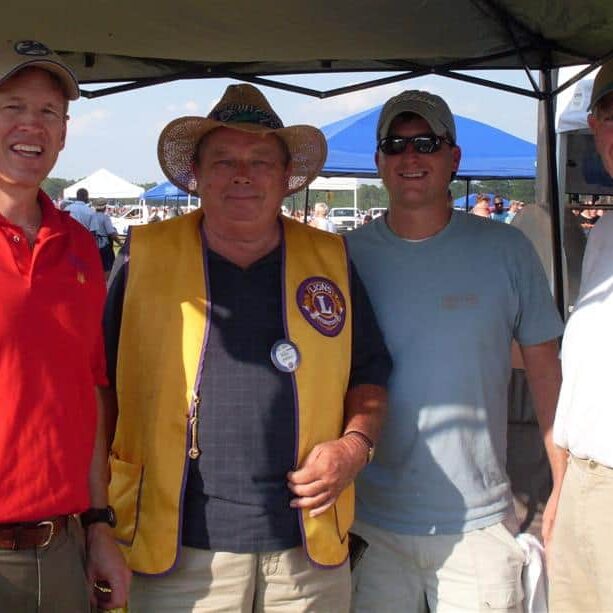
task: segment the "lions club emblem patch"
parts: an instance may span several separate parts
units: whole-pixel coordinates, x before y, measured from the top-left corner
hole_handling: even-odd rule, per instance
[[[300,311],[308,323],[321,333],[330,337],[337,336],[343,329],[346,317],[346,305],[345,298],[336,284],[330,280],[322,277],[311,277],[304,280],[297,289],[297,301]]]

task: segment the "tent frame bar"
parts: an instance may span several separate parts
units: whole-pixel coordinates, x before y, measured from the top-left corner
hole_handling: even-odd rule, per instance
[[[513,50],[488,59],[503,59],[514,55],[519,59],[532,89],[506,85],[457,71],[477,69],[484,58],[471,58],[436,67],[427,67],[411,62],[381,62],[381,70],[406,68],[401,73],[330,90],[319,90],[281,82],[262,76],[244,75],[237,71],[227,71],[223,65],[201,67],[170,76],[140,80],[113,86],[94,91],[82,90],[82,95],[90,99],[181,79],[212,78],[231,78],[281,90],[324,99],[433,74],[539,100],[543,106],[548,178],[548,208],[550,212],[553,261],[554,296],[561,315],[565,319],[565,308],[563,274],[562,230],[556,149],[555,122],[555,103],[557,94],[569,87],[591,71],[613,57],[613,50],[601,58],[581,58],[577,53],[547,39],[528,27],[506,11],[494,0],[472,0],[473,4],[480,10],[491,15],[506,34]],[[553,87],[551,54],[554,50],[588,63],[588,68],[556,88]],[[526,53],[535,51],[540,58],[538,69],[540,73],[540,86],[533,77]],[[334,60],[321,60],[321,72],[333,72]],[[528,45],[520,45],[517,33],[529,39]],[[307,187],[305,209],[305,218],[307,214],[309,191]],[[95,63],[95,54],[86,58],[89,64]],[[467,179],[467,194],[471,180]]]
[[[559,190],[555,124],[555,105],[556,97],[552,95],[553,89],[552,69],[541,70],[541,76],[544,89],[548,94],[544,100],[545,143],[547,160],[549,185],[548,190],[549,202],[546,203],[550,214],[552,249],[553,283],[553,293],[556,304],[563,321],[566,319],[566,312],[563,275],[562,225],[561,220],[560,194]]]
[[[497,82],[456,71],[454,67],[417,68],[409,72],[405,71],[393,75],[328,90],[320,90],[277,81],[269,78],[245,75],[234,72],[208,72],[204,73],[192,72],[157,78],[144,79],[95,90],[81,89],[81,95],[87,99],[95,99],[109,95],[131,91],[151,86],[168,83],[180,80],[228,78],[320,99],[325,99],[356,92],[429,75],[436,75],[493,89],[544,101],[548,97],[554,97],[577,82],[584,76],[613,57],[613,51],[601,58],[590,62],[588,67],[549,93],[538,87],[534,90]],[[523,68],[533,83],[534,79],[527,67]]]

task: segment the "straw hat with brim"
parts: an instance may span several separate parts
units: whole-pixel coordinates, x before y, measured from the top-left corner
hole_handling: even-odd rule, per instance
[[[284,127],[281,121],[261,92],[252,85],[242,84],[229,86],[220,101],[206,117],[188,116],[175,119],[163,129],[158,142],[158,159],[163,172],[172,183],[184,191],[197,195],[193,166],[198,145],[203,137],[216,128],[223,127],[251,133],[274,134],[284,142],[291,157],[292,171],[288,181],[286,196],[302,189],[318,176],[326,158],[327,152],[326,140],[322,132],[315,127],[304,125]]]
[[[20,71],[28,67],[37,67],[53,74],[58,78],[64,90],[66,97],[70,100],[78,100],[80,93],[77,78],[69,67],[61,60],[59,56],[43,44],[37,41],[27,40],[23,40],[15,42],[9,41],[0,46],[0,84],[7,80]]]

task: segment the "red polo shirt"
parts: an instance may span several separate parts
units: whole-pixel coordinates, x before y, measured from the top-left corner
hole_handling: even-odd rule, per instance
[[[38,193],[43,214],[41,227],[32,250],[22,230],[0,216],[0,412],[0,522],[33,521],[57,515],[81,512],[89,506],[88,476],[95,436],[96,412],[94,385],[107,385],[101,327],[105,285],[99,254],[91,233],[65,213],[57,210],[43,192]]]

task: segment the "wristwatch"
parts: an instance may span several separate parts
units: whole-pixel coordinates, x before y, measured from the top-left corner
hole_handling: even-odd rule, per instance
[[[361,432],[356,430],[351,430],[344,433],[343,436],[347,436],[352,434],[358,436],[363,442],[368,451],[367,452],[367,464],[371,463],[374,457],[375,453],[375,445],[371,439],[368,436]]]
[[[95,523],[106,523],[111,527],[115,527],[117,522],[115,512],[112,506],[108,506],[104,508],[90,508],[81,514],[80,517],[83,528],[86,528]]]

